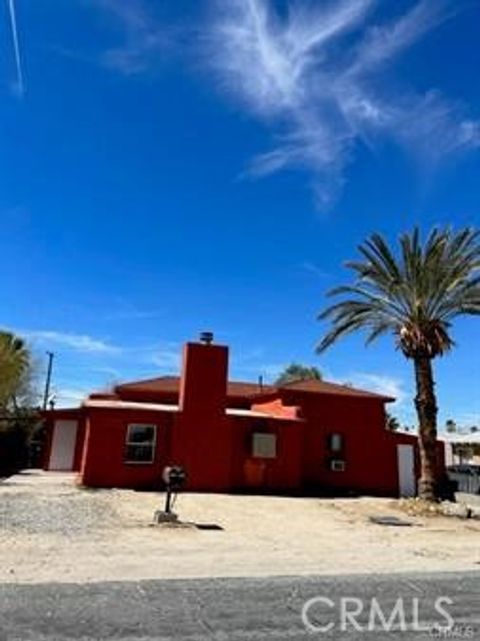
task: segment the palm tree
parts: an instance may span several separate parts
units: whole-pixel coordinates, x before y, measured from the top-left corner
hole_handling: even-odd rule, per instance
[[[24,384],[30,368],[30,354],[23,340],[11,333],[6,331],[0,331],[0,410],[5,411],[12,402],[14,403],[17,395],[21,390]]]
[[[318,368],[314,366],[307,366],[296,363],[292,363],[283,370],[275,381],[275,385],[280,386],[294,381],[317,380],[322,380],[322,375]]]
[[[386,421],[386,428],[391,431],[398,431],[401,427],[399,420],[394,416],[388,413],[387,412],[385,417]]]
[[[480,232],[470,228],[455,232],[449,229],[434,229],[423,244],[419,230],[415,228],[412,233],[401,235],[398,254],[394,253],[380,234],[374,234],[358,248],[363,260],[346,263],[355,275],[355,283],[333,289],[328,295],[347,297],[321,312],[319,318],[331,321],[331,329],[320,342],[318,351],[325,350],[341,337],[360,329],[367,330],[367,345],[383,334],[392,334],[397,346],[414,365],[416,388],[415,406],[418,415],[421,468],[419,495],[426,500],[435,500],[438,492],[438,482],[436,466],[437,406],[432,367],[432,360],[447,353],[454,344],[450,333],[451,322],[455,317],[466,314],[480,314]]]

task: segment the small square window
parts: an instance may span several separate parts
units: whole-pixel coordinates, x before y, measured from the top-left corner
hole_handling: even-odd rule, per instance
[[[156,426],[148,424],[129,424],[127,430],[125,456],[125,462],[130,463],[150,463],[154,462],[156,437]]]
[[[329,448],[331,452],[340,452],[342,451],[344,446],[343,439],[343,435],[339,433],[332,433],[329,437]]]
[[[276,458],[277,440],[276,434],[260,433],[254,433],[253,437],[252,456],[258,458]]]

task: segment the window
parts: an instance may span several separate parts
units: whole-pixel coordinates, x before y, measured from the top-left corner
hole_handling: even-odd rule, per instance
[[[156,431],[156,426],[148,424],[130,424],[127,429],[125,458],[125,462],[130,463],[153,463],[155,453]]]
[[[275,434],[261,433],[254,433],[253,437],[252,456],[258,458],[276,458],[276,447],[277,445],[276,440],[277,438]]]
[[[343,435],[339,433],[332,433],[329,437],[329,448],[331,452],[340,452],[342,451],[344,446],[343,439]]]

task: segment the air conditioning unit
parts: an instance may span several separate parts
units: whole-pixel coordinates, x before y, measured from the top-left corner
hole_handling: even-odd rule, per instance
[[[330,461],[330,469],[335,472],[341,472],[345,471],[345,460],[335,459]]]

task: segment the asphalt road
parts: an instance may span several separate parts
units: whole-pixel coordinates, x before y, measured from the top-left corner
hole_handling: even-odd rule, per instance
[[[353,577],[297,577],[250,579],[223,579],[131,582],[86,584],[2,585],[0,595],[0,641],[88,641],[92,640],[153,641],[181,640],[186,641],[242,641],[298,639],[375,639],[379,641],[442,638],[480,639],[480,572],[458,574],[412,575]],[[387,622],[396,604],[397,614],[393,630],[387,631],[379,618],[382,613]],[[450,631],[435,629],[435,624],[446,627],[448,614],[455,621]],[[424,630],[411,630],[418,610],[418,625]],[[329,626],[329,632],[321,632],[319,626]],[[402,611],[408,629],[403,631]],[[301,619],[304,607],[306,611],[306,623]],[[440,602],[434,603],[441,597],[450,600]],[[308,632],[306,625],[314,626]]]

